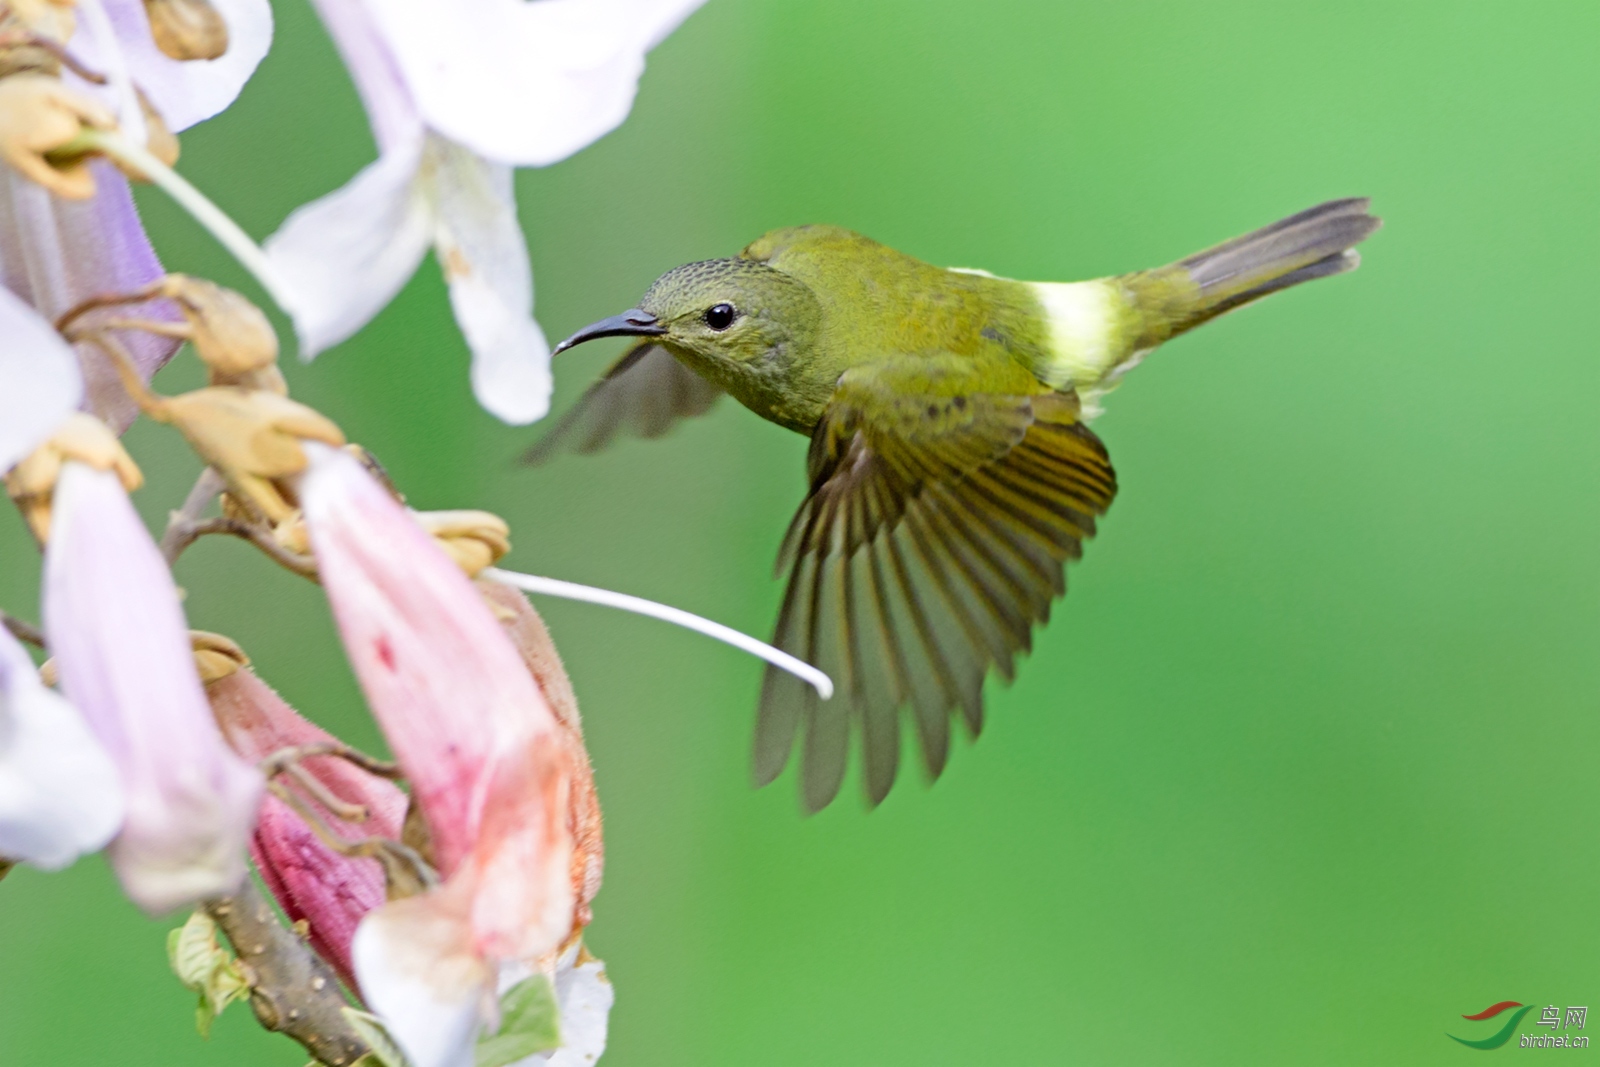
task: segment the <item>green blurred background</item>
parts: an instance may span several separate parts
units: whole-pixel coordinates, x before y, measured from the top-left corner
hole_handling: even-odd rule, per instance
[[[689,633],[593,607],[541,601],[579,689],[607,816],[607,875],[590,938],[619,991],[607,1065],[1453,1063],[1482,1055],[1445,1038],[1493,1030],[1459,1018],[1500,1000],[1600,1007],[1600,716],[1600,435],[1593,313],[1599,281],[1600,8],[1590,3],[1155,3],[712,0],[654,54],[627,125],[570,161],[517,178],[544,326],[552,338],[628,306],[659,271],[683,261],[728,254],[770,227],[820,220],[847,225],[926,259],[1028,278],[1069,279],[1153,266],[1332,196],[1367,194],[1386,221],[1359,273],[1279,297],[1171,345],[1133,374],[1099,423],[1123,489],[1014,687],[990,686],[990,725],[929,790],[911,769],[880,810],[865,814],[854,787],[820,817],[799,817],[792,778],[754,793],[746,766],[758,663]],[[770,560],[802,488],[803,441],[729,404],[668,438],[524,472],[510,461],[537,431],[505,428],[476,408],[438,271],[430,265],[370,328],[314,365],[288,367],[294,391],[379,454],[417,506],[492,508],[513,523],[516,567],[647,595],[765,635],[780,594]],[[161,948],[167,927],[134,912],[97,858],[56,876],[21,869],[0,886],[0,1065],[299,1065],[306,1057],[235,1007],[203,1043]],[[182,169],[259,236],[372,158],[364,117],[322,31],[301,0],[286,0],[275,49],[233,110],[185,137]],[[198,545],[180,564],[193,624],[233,634],[292,703],[358,743],[377,746],[318,592],[232,542]],[[138,498],[152,524],[179,500],[197,468],[170,430],[141,424],[129,436],[151,482]],[[156,194],[141,199],[168,265],[248,287],[231,263]],[[33,612],[38,564],[14,514],[0,519],[0,604]],[[560,357],[558,411],[612,358],[619,341]],[[187,357],[158,379],[171,392],[199,380]]]

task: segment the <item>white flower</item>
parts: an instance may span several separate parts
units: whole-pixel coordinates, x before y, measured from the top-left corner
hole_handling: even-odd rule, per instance
[[[644,64],[644,55],[681,23],[703,0],[478,0],[415,0],[391,2],[369,6],[422,118],[430,128],[488,158],[517,165],[542,166],[562,160],[621,124],[629,111]]]
[[[294,212],[265,249],[290,290],[291,311],[308,357],[352,335],[398,292],[432,246],[450,287],[453,309],[473,354],[473,387],[482,405],[509,423],[529,423],[547,412],[551,385],[548,345],[532,316],[532,278],[512,191],[512,166],[554,163],[603,135],[626,118],[646,53],[703,0],[346,0],[316,0],[317,7],[347,62],[367,108],[381,155],[344,187]]]
[[[0,857],[28,862],[45,869],[62,869],[80,855],[103,848],[120,827],[124,808],[120,781],[113,763],[70,703],[42,684],[28,654],[4,628],[0,628]]]
[[[50,324],[8,289],[0,285],[0,336],[6,339],[0,346],[0,472],[4,472],[33,450],[79,404],[83,389],[75,354]],[[0,220],[4,217],[3,200],[0,196]]]
[[[588,955],[578,942],[567,948],[554,963],[553,986],[557,1008],[561,1045],[556,1049],[532,1055],[516,1062],[512,1067],[591,1067],[604,1053],[608,1038],[609,1015],[615,999],[615,991],[606,975],[603,961]],[[501,994],[529,973],[529,968],[508,964],[502,969],[499,981]]]
[[[178,132],[219,113],[234,101],[269,49],[274,28],[268,0],[209,0],[228,25],[228,51],[216,60],[177,61],[160,52],[153,39],[143,0],[82,0],[79,27],[68,46],[75,58],[111,79],[112,85],[102,92],[113,94],[121,70],[142,91],[170,129]],[[126,108],[126,103],[112,95],[107,97],[115,105]],[[94,14],[96,5],[105,13],[104,22]],[[71,79],[84,88],[95,89],[76,79]],[[124,114],[123,124],[129,126],[129,118]]]

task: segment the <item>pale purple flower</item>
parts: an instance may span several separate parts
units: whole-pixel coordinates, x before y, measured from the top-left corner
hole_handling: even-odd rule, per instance
[[[127,800],[126,820],[109,849],[111,863],[130,898],[148,912],[160,913],[185,903],[231,892],[246,875],[245,851],[263,788],[260,774],[225,745],[199,681],[178,593],[162,558],[114,474],[69,461],[55,487],[51,533],[46,550],[43,613],[46,632],[66,696],[80,709],[118,768]]]
[[[123,819],[123,798],[118,773],[104,750],[71,703],[43,685],[29,655],[5,629],[0,626],[0,856],[51,870],[64,868],[80,855],[101,849],[117,831]]]
[[[6,167],[0,165],[0,283],[52,321],[88,297],[131,292],[162,276],[163,270],[145,234],[124,176],[104,161],[91,164],[98,192],[88,201],[69,201],[55,196]],[[162,55],[153,43],[142,0],[84,0],[69,50],[88,67],[112,76],[112,86],[96,87],[66,72],[62,77],[83,92],[96,94],[116,108],[125,126],[142,131],[144,122],[126,89],[138,85],[171,129],[178,131],[215,114],[234,100],[265,54],[272,36],[271,12],[266,0],[215,0],[231,31],[229,51],[217,60],[179,62]],[[104,355],[92,346],[79,345],[85,409],[117,427],[126,426],[137,414]],[[124,331],[117,334],[147,379],[175,352],[179,342],[142,332]],[[0,416],[21,392],[12,393],[15,355],[0,356]],[[173,321],[180,316],[162,301],[114,311]]]
[[[161,277],[164,273],[146,237],[125,178],[107,162],[91,163],[97,187],[96,196],[86,201],[63,200],[5,166],[0,166],[0,284],[51,321],[90,296],[134,291]],[[76,345],[77,359],[70,364],[84,408],[116,427],[127,426],[138,410],[124,391],[107,357],[92,345]],[[139,331],[118,331],[118,335],[147,379],[172,355],[180,342]],[[0,360],[0,406],[6,405],[14,376],[22,371],[12,365],[24,356],[7,352]],[[174,321],[181,316],[162,301],[115,311]]]
[[[575,930],[579,903],[573,882],[574,835],[570,809],[575,763],[559,724],[521,655],[471,582],[407,511],[346,454],[307,443],[312,464],[300,487],[305,517],[322,580],[357,677],[426,818],[442,884],[428,893],[391,902],[367,915],[356,932],[352,955],[363,995],[401,1044],[414,1067],[470,1066],[475,1036],[491,1011],[499,970],[506,964],[542,965]]]
[[[342,188],[293,213],[265,248],[286,286],[304,352],[308,357],[354,334],[394,297],[432,247],[446,277],[456,318],[473,354],[473,389],[484,407],[509,423],[530,423],[547,413],[550,393],[549,347],[533,316],[532,276],[512,192],[512,166],[553,164],[618,126],[628,113],[646,53],[703,1],[697,0],[314,0],[365,101],[380,157]]]

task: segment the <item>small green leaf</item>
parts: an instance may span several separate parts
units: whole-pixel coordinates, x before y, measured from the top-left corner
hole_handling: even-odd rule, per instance
[[[169,933],[167,945],[169,961],[173,971],[184,985],[197,991],[201,990],[213,966],[216,955],[222,950],[216,936],[217,926],[204,912],[196,910],[188,919],[183,926]]]
[[[203,1038],[209,1035],[212,1021],[231,1003],[248,996],[249,988],[239,963],[218,940],[216,923],[201,911],[195,911],[182,927],[169,933],[167,947],[170,965],[182,984],[199,994],[196,1012],[196,1027]]]
[[[501,1024],[498,1033],[481,1039],[476,1045],[475,1067],[504,1067],[537,1053],[560,1047],[559,1007],[553,986],[548,977],[540,972],[512,987],[500,1000]]]
[[[378,1017],[347,1005],[340,1010],[349,1024],[369,1047],[370,1052],[357,1061],[357,1065],[372,1061],[367,1067],[408,1067],[407,1060]]]
[[[206,997],[202,993],[197,1000],[195,1025],[198,1033],[204,1039],[208,1039],[213,1021],[215,1016]]]

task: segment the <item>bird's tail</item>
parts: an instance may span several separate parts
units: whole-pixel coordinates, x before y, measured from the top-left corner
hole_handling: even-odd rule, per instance
[[[1147,349],[1236,308],[1291,286],[1355,269],[1361,261],[1354,247],[1378,229],[1382,221],[1368,213],[1368,198],[1351,198],[1326,202],[1161,268],[1125,276],[1120,281],[1133,296],[1141,322],[1138,349]]]

